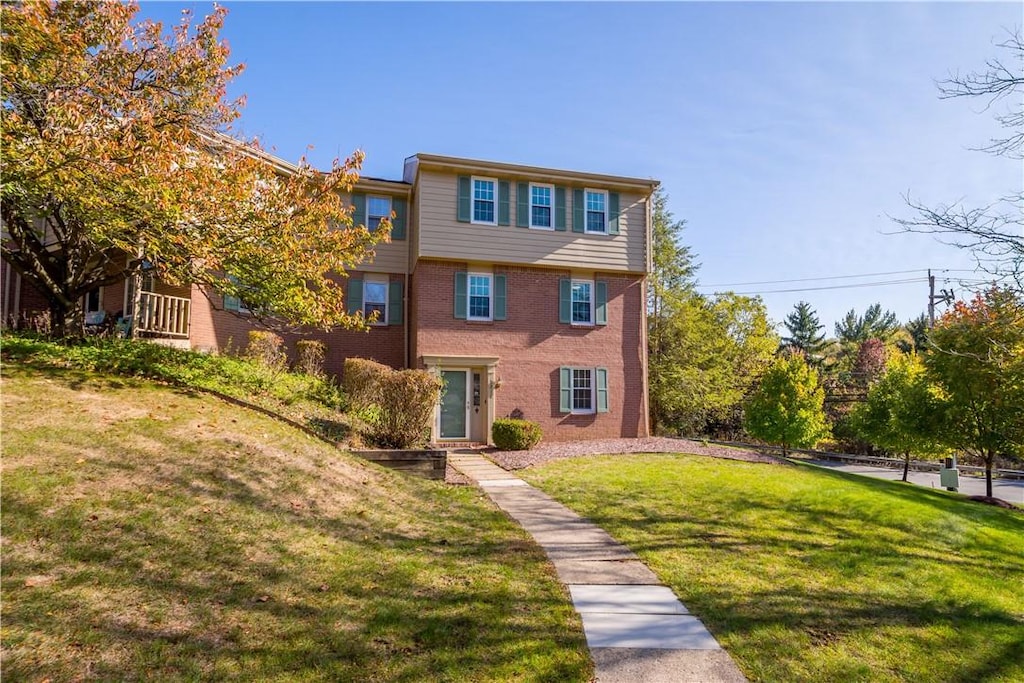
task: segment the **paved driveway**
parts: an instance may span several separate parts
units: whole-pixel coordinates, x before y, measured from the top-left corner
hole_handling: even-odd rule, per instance
[[[898,480],[902,479],[902,468],[894,469],[864,465],[821,460],[806,460],[805,462],[846,472],[883,479]],[[1024,480],[993,479],[993,496],[1018,505],[1024,505]],[[959,492],[968,495],[986,495],[985,478],[960,475]],[[911,471],[908,476],[909,481],[922,486],[941,489],[938,473]]]

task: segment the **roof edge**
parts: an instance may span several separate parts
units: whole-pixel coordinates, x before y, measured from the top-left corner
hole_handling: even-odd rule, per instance
[[[558,169],[491,161],[445,156],[426,153],[418,153],[414,156],[424,167],[458,170],[493,172],[497,171],[526,176],[542,176],[546,178],[564,179],[575,181],[592,181],[603,184],[645,189],[651,193],[662,184],[658,180]]]

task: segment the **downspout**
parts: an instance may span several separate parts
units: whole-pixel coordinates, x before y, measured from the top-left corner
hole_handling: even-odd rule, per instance
[[[409,286],[410,279],[407,271],[404,275],[404,305],[405,315],[403,319],[404,357],[404,369],[410,369],[410,330],[411,300]],[[408,263],[406,269],[408,272]]]
[[[650,274],[653,268],[652,231],[652,216],[651,199],[650,195],[645,199],[646,213],[646,272],[642,280],[642,285],[640,289],[640,307],[641,311],[640,322],[641,328],[640,332],[642,365],[643,400],[643,436],[650,436],[650,418],[649,373],[648,367],[649,357],[648,351],[647,292]]]
[[[411,187],[406,196],[407,208],[407,225],[406,236],[407,254],[404,278],[404,297],[405,303],[404,330],[404,368],[411,369],[411,356],[410,321],[413,313],[411,305],[410,275],[414,232],[418,236],[418,225],[413,226],[413,191]],[[418,221],[418,212],[416,216]]]

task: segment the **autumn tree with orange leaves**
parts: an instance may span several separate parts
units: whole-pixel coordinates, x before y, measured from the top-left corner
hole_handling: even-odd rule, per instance
[[[980,458],[985,463],[987,496],[992,496],[992,470],[996,457],[1024,459],[1024,300],[1014,289],[996,287],[976,296],[971,302],[959,302],[939,320],[928,336],[929,350],[923,358],[929,377],[942,390],[945,406],[940,438],[950,447],[970,453]]]
[[[30,0],[0,7],[2,94],[2,257],[48,299],[55,336],[76,336],[83,330],[82,296],[96,287],[116,284],[145,270],[171,285],[199,284],[214,302],[224,295],[242,298],[247,308],[283,322],[321,327],[362,325],[360,318],[346,314],[341,273],[364,260],[386,232],[352,225],[352,210],[340,196],[354,184],[363,156],[359,151],[322,174],[302,160],[296,167],[275,162],[255,141],[238,140],[231,129],[245,102],[227,99],[227,84],[242,71],[242,65],[228,65],[229,49],[219,36],[227,10],[220,8],[198,23],[186,10],[168,35],[159,22],[136,20],[138,5],[115,2],[47,2]]]

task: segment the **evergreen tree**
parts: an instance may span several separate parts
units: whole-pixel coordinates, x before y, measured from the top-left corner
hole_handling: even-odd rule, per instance
[[[922,314],[906,323],[904,328],[911,338],[913,346],[913,350],[919,353],[924,351],[927,347],[927,338],[929,327],[929,319],[927,315],[923,313]]]
[[[868,307],[863,316],[858,316],[855,309],[851,309],[842,320],[835,324],[835,330],[836,336],[840,342],[853,343],[860,343],[870,338],[877,338],[887,342],[900,327],[895,313],[887,310],[883,312],[880,303],[875,303]]]
[[[782,338],[782,342],[786,347],[802,351],[811,361],[816,363],[825,345],[825,336],[819,331],[824,329],[824,325],[820,324],[816,313],[807,302],[801,301],[794,306],[794,311],[787,315],[784,324],[790,335]]]

